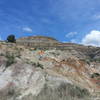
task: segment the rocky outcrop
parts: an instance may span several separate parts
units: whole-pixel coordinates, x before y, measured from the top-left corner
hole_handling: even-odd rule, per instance
[[[13,44],[13,46],[9,44],[8,45],[5,43],[1,43],[0,46],[0,100],[95,100],[100,98],[100,75],[99,77],[100,71],[100,62],[95,60],[96,57],[96,59],[100,57],[99,54],[99,48],[94,47],[90,47],[75,45],[71,45],[71,50],[63,50],[65,51],[58,50],[52,49],[54,50],[35,50],[32,48],[27,48],[24,46]],[[89,55],[93,53],[93,56]]]
[[[59,41],[55,39],[50,37],[40,36],[29,36],[31,37],[26,37],[17,39],[16,42],[17,45],[21,45],[27,47],[32,48],[45,50],[50,49],[50,50],[54,49],[59,50],[65,50],[70,51],[73,55],[77,52],[79,52],[75,55],[80,58],[81,57],[85,56],[89,58],[90,57],[92,59],[99,59],[100,57],[100,49],[99,47],[85,46],[77,44],[71,43],[65,43],[59,42]]]

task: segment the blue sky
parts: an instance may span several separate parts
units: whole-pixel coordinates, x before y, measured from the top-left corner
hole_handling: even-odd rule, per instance
[[[100,0],[0,0],[0,38],[4,40],[10,34],[15,34],[17,38],[24,36],[41,35],[49,36],[54,37],[59,40],[61,41],[68,42],[73,42],[87,44],[100,45],[100,4]],[[94,39],[96,36],[96,40]]]

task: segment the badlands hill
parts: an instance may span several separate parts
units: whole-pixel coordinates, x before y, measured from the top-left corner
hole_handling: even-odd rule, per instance
[[[49,38],[50,42],[48,43],[52,45],[52,49],[50,48],[45,48],[44,50],[44,45],[41,46],[41,49],[35,47],[38,47],[37,42],[36,46],[32,45],[33,41],[27,39],[28,41],[28,45],[24,44],[26,39],[24,37],[24,42],[14,44],[10,43],[1,42],[0,45],[0,100],[100,100],[100,47],[84,46],[75,44],[67,43],[63,44],[58,42],[57,40],[53,39],[52,38],[53,42],[51,43],[51,38]],[[39,44],[44,42],[43,41],[45,40],[40,40]],[[63,47],[66,47],[66,49],[62,50]],[[54,44],[55,44],[56,42],[56,46]],[[18,41],[21,39],[17,40]],[[59,48],[58,46],[59,43]]]

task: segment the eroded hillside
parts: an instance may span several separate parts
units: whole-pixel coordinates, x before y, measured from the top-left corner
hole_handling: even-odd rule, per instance
[[[95,100],[99,100],[100,96],[100,48],[92,47],[81,46],[75,45],[71,46],[71,49],[65,50],[63,51],[54,49],[52,50],[40,50],[32,48],[27,48],[23,46],[19,46],[15,44],[0,43],[0,100]]]

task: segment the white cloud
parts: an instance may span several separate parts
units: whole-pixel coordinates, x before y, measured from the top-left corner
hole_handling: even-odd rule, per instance
[[[78,33],[76,32],[71,32],[65,35],[65,37],[68,37],[66,38],[71,37],[72,37],[76,35]]]
[[[25,32],[33,33],[32,32],[34,31],[29,27],[25,27],[21,29]]]
[[[85,36],[82,40],[82,44],[88,45],[99,46],[100,46],[100,31],[94,30],[93,29],[90,33]]]

